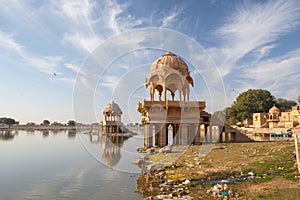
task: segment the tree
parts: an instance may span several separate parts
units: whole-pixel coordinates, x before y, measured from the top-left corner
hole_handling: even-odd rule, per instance
[[[147,115],[145,110],[141,110],[143,111],[140,111],[141,115],[142,115],[141,124],[143,125],[147,123]]]
[[[50,121],[48,120],[43,120],[43,121],[42,125],[49,126],[50,125]]]
[[[236,116],[236,112],[233,107],[228,107],[224,109],[224,110],[226,116],[225,117],[225,122],[231,125],[235,125],[238,121],[235,117]]]
[[[12,124],[16,124],[16,121],[14,119],[10,118],[2,117],[4,118],[0,118],[0,124],[4,124],[9,125],[9,129]]]
[[[241,121],[242,121],[248,118],[252,118],[253,114],[253,113],[260,112],[267,112],[271,108],[274,103],[275,98],[271,94],[269,91],[261,89],[249,89],[249,90],[240,94],[232,106],[233,115],[236,120]]]
[[[298,97],[298,102],[300,105],[300,94]]]
[[[77,123],[73,120],[69,120],[67,124],[69,125],[67,126],[75,126],[76,124]]]
[[[283,99],[284,98],[279,98],[275,100],[276,106],[282,111],[286,111],[290,110],[292,106],[296,106],[298,104],[295,101]]]
[[[37,125],[33,122],[27,122],[27,126],[34,126]]]

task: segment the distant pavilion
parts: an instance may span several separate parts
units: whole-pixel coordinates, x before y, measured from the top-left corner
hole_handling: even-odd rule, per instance
[[[113,101],[111,101],[113,102],[108,104],[103,112],[104,120],[100,122],[100,128],[101,132],[105,134],[120,133],[124,133],[124,125],[121,121],[122,110],[120,108],[118,104]]]

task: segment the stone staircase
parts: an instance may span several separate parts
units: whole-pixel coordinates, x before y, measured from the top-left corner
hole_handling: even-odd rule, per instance
[[[250,139],[252,141],[256,140],[255,139],[252,132],[250,132],[250,131],[238,128],[237,129],[238,131],[246,137]]]
[[[236,142],[250,142],[254,141],[253,135],[252,132],[250,132],[246,130],[239,128],[233,127],[227,124],[224,124],[225,128],[225,131],[228,132],[235,132],[236,134],[235,138]]]

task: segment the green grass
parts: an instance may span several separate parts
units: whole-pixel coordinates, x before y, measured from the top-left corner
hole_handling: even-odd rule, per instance
[[[176,168],[166,168],[167,179],[171,179],[177,181],[187,179],[194,180],[205,179],[210,180],[219,179],[225,179],[233,176],[238,177],[242,172],[246,177],[248,172],[254,172],[256,176],[262,177],[237,183],[231,186],[247,199],[294,199],[299,196],[300,200],[300,188],[288,188],[297,186],[299,179],[295,178],[298,174],[295,164],[296,160],[291,152],[295,151],[294,143],[290,141],[285,142],[265,142],[218,144],[204,157],[199,157],[201,146],[190,146],[179,158],[173,159],[178,167]],[[205,197],[206,191],[210,186],[204,186],[200,184],[193,184],[190,189],[191,195],[196,198],[200,196]],[[165,154],[154,154],[149,157],[154,162],[166,161],[171,158]],[[265,191],[248,192],[248,188],[253,186],[258,187],[265,184],[268,189]],[[146,181],[139,181],[144,188],[150,187]],[[289,186],[282,185],[282,180],[286,180]],[[188,167],[188,164],[193,164],[195,167]],[[149,193],[147,195],[152,195],[157,193]],[[201,164],[196,164],[199,160]],[[271,188],[270,184],[274,184]],[[156,186],[155,183],[151,185]]]

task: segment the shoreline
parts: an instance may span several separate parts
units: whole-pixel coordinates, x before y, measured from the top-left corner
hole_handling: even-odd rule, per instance
[[[156,148],[147,151],[141,158],[142,172],[137,181],[137,187],[144,199],[200,199],[224,199],[230,198],[237,199],[293,199],[300,196],[300,175],[297,170],[296,163],[294,141],[272,141],[268,142],[230,143],[217,143],[207,155],[200,155],[202,146],[188,146],[181,152],[179,147],[173,146],[160,149]]]
[[[10,127],[7,125],[4,125],[0,126],[0,131],[6,131],[23,130],[27,131],[40,130],[73,130],[77,129],[84,130],[89,130],[90,128],[90,126],[76,126],[52,125],[47,126],[43,125],[11,125]]]

